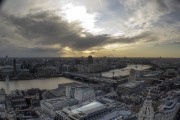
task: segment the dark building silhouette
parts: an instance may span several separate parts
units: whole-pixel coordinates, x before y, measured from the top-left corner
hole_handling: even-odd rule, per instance
[[[18,73],[17,72],[16,65],[16,59],[13,59],[13,66],[14,74]]]
[[[5,59],[5,65],[9,64],[8,63],[8,56],[6,56]]]
[[[87,60],[88,58],[88,64],[93,64],[93,57],[91,55],[89,56],[88,56]]]

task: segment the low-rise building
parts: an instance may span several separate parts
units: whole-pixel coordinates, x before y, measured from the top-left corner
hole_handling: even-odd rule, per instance
[[[136,116],[133,114],[132,113],[130,110],[118,110],[114,111],[106,115],[100,119],[98,120],[136,120]]]
[[[145,90],[146,86],[146,82],[144,81],[133,81],[126,83],[118,86],[117,91],[118,93],[123,94],[129,95],[132,94],[138,94],[144,90]]]
[[[71,107],[64,108],[62,111],[58,111],[57,110],[56,115],[55,119],[58,120],[86,120],[84,119],[89,120],[95,120],[99,118],[100,118],[108,113],[110,113],[113,109],[113,105],[111,104],[105,104],[98,101],[90,101]]]
[[[5,118],[5,114],[6,110],[5,103],[6,96],[5,91],[4,89],[0,89],[0,119],[1,119]]]
[[[79,103],[78,102],[77,100],[72,98],[61,97],[59,98],[55,98],[51,99],[43,100],[40,101],[41,111],[46,114],[53,118],[55,117],[55,112],[62,109],[62,108],[75,105]]]

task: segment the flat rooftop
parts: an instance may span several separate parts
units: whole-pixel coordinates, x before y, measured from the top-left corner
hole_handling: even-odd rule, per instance
[[[130,82],[120,85],[121,86],[129,88],[133,88],[142,83],[144,83],[144,81],[133,81],[131,82]]]
[[[126,87],[132,88],[136,86],[138,84],[134,83],[130,83],[123,85]]]
[[[86,113],[90,113],[97,110],[105,107],[103,104],[95,101],[96,102],[92,102],[83,106],[80,107],[72,110],[71,112],[74,114],[77,114],[81,112]]]
[[[46,100],[42,100],[40,101],[46,104],[48,104],[48,106],[59,107],[57,106],[62,106],[67,103],[76,102],[78,102],[76,99],[63,97],[59,97],[59,98],[48,99]]]
[[[119,110],[120,111],[115,111],[108,114],[101,118],[100,120],[108,120],[115,119],[113,120],[118,119],[127,118],[131,116],[132,114],[132,112],[131,111]]]
[[[107,108],[106,107],[104,104],[97,101],[90,101],[92,102],[87,102],[82,104],[71,107],[65,108],[64,111],[70,115],[75,116],[73,115],[81,117],[100,110]]]

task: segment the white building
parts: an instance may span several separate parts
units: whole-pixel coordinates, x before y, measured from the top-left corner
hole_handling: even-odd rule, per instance
[[[66,86],[66,97],[71,98],[77,99],[79,102],[79,103],[87,101],[92,99],[95,98],[95,94],[94,90],[90,87],[86,86],[81,86],[83,85],[79,86]]]
[[[86,120],[84,119],[89,120],[96,120],[102,117],[108,113],[112,110],[112,105],[110,104],[104,104],[97,101],[89,101],[72,107],[70,107],[65,108],[61,111],[57,111],[56,114],[56,119],[59,120]]]
[[[135,114],[128,109],[125,105],[110,99],[101,97],[95,100],[85,101],[87,102],[81,103],[80,104],[70,107],[68,107],[56,112],[56,116],[55,119],[58,120],[135,120],[136,118]]]
[[[169,104],[159,106],[158,109],[158,111],[155,115],[155,120],[174,120],[174,116],[175,117],[177,113],[180,108],[180,104],[177,99],[173,100],[172,100],[167,103]]]
[[[147,97],[145,101],[144,102],[143,106],[140,110],[138,114],[138,120],[154,120],[154,110],[152,106],[152,101],[150,96],[150,92],[149,92]]]
[[[53,118],[55,116],[55,112],[62,109],[62,108],[72,106],[78,104],[78,101],[76,99],[68,98],[62,97],[64,98],[60,97],[62,98],[55,98],[51,99],[43,100],[40,101],[41,110],[43,113],[48,115]]]
[[[82,87],[77,87],[75,90],[74,94],[74,98],[78,100],[80,102],[84,102],[92,99],[95,98],[95,94],[93,89],[89,87],[84,86]]]

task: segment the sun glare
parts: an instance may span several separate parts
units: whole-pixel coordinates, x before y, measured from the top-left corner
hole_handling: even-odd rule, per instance
[[[82,27],[84,28],[89,32],[96,33],[102,30],[99,30],[101,29],[95,28],[95,24],[96,20],[95,18],[98,16],[95,13],[91,14],[93,13],[88,13],[88,11],[85,6],[74,6],[71,4],[69,4],[67,5],[62,8],[62,12],[64,15],[64,16],[68,21],[69,22],[78,21],[80,22]]]

